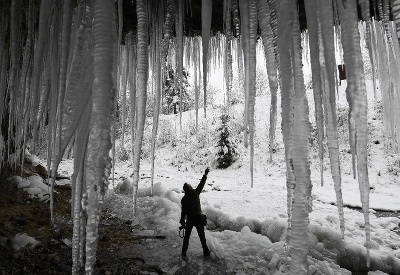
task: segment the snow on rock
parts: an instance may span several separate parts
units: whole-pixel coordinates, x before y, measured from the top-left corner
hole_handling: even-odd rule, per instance
[[[131,181],[129,179],[125,178],[121,178],[117,185],[115,189],[114,189],[116,193],[118,193],[128,195],[133,193],[133,185]]]
[[[8,179],[10,183],[16,185],[18,189],[21,189],[29,194],[30,194],[31,197],[35,197],[42,201],[48,200],[49,198],[49,186],[44,183],[42,178],[37,175],[33,175],[27,178],[22,178],[18,176],[15,176]]]
[[[12,246],[15,251],[17,251],[27,246],[27,245],[31,245],[32,248],[36,246],[39,242],[33,238],[24,233],[23,234],[17,233],[13,239],[12,240]]]

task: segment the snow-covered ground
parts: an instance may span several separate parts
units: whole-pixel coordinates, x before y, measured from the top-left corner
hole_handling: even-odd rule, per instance
[[[280,130],[280,122],[278,117],[277,132],[278,149],[271,164],[268,161],[266,141],[257,143],[254,170],[254,187],[250,188],[249,153],[242,150],[241,165],[223,170],[211,169],[201,198],[203,211],[208,217],[207,241],[214,252],[213,258],[223,258],[228,267],[228,271],[238,274],[288,274],[289,253],[285,243],[287,222],[285,165]],[[352,274],[349,270],[358,271],[366,270],[366,256],[364,222],[363,214],[357,208],[361,208],[360,193],[357,180],[352,176],[350,154],[345,153],[347,148],[341,148],[342,186],[343,199],[346,206],[344,210],[345,224],[345,237],[342,241],[339,229],[338,211],[334,204],[336,200],[328,160],[325,161],[324,183],[321,187],[318,159],[311,157],[311,175],[313,186],[313,210],[310,214],[309,239],[310,250],[308,260],[310,267],[310,274]],[[395,157],[385,153],[383,148],[384,144],[383,122],[379,116],[372,94],[372,83],[368,80],[369,102],[368,121],[371,126],[369,152],[369,174],[371,187],[370,200],[371,246],[371,271],[367,274],[400,274],[400,222],[399,215],[376,215],[376,210],[400,211],[400,182],[398,177],[389,171]],[[154,185],[154,194],[150,197],[150,164],[142,160],[139,198],[138,203],[138,214],[134,222],[140,225],[142,229],[153,229],[165,235],[176,236],[179,225],[181,190],[185,182],[197,186],[207,165],[193,169],[179,169],[171,164],[171,148],[162,148],[157,151]],[[111,182],[105,201],[111,214],[125,220],[132,220],[132,199],[128,196],[115,194]],[[269,98],[261,98],[256,100],[256,125],[258,122],[258,136],[266,136],[268,127]],[[132,172],[130,162],[118,162],[115,167],[116,186],[121,177],[129,178]],[[72,175],[72,160],[66,160],[61,163],[59,173]],[[196,249],[200,249],[199,240],[195,232],[191,238],[188,254],[195,253]],[[340,86],[338,108],[347,106],[344,93],[345,85]],[[308,91],[311,114],[313,109],[310,90]],[[180,250],[180,243],[175,249]]]

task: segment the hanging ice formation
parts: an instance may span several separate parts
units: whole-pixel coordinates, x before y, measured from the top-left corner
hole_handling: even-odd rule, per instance
[[[207,99],[206,95],[207,91],[207,84],[208,60],[209,44],[211,27],[212,11],[212,0],[202,0],[202,10],[201,14],[202,18],[202,49],[203,55],[202,59],[203,63],[203,80],[204,100],[203,105],[204,111],[204,115],[206,118],[206,111]]]
[[[225,87],[226,91],[225,100],[225,104],[229,114],[230,102],[231,101],[230,97],[232,86],[232,80],[233,76],[232,69],[232,33],[231,18],[232,0],[224,0],[224,27],[226,40],[225,43],[225,50],[224,67]]]
[[[151,146],[151,196],[153,193],[154,171],[155,169],[154,165],[154,161],[156,145],[156,140],[159,120],[161,99],[162,81],[162,68],[164,65],[162,58],[162,30],[164,14],[163,2],[158,2],[157,6],[153,7],[157,12],[152,13],[151,22],[153,26],[153,31],[151,40],[151,44],[155,50],[152,64],[154,68],[155,74],[154,80],[155,82],[154,103],[153,124]]]
[[[353,132],[353,147],[357,160],[357,172],[363,210],[364,214],[366,235],[367,259],[367,264],[369,267],[369,249],[370,235],[369,212],[369,186],[367,160],[367,103],[363,64],[360,45],[360,37],[357,25],[357,7],[352,1],[348,1],[346,9],[342,4],[338,2],[339,18],[341,22],[342,42],[347,75],[347,80],[348,84],[346,90],[346,95],[349,105],[349,124],[353,124],[350,127]]]
[[[182,100],[183,92],[182,94],[183,71],[183,52],[184,48],[183,41],[183,29],[184,11],[183,13],[184,8],[184,4],[183,0],[177,0],[178,8],[176,14],[175,20],[176,40],[176,49],[175,77],[174,79],[175,83],[175,90],[179,90],[179,128],[181,133],[182,127]]]
[[[261,31],[261,34],[265,57],[270,90],[271,96],[270,117],[269,140],[269,154],[270,156],[269,161],[272,162],[272,158],[275,140],[275,134],[277,115],[277,99],[278,81],[276,59],[274,43],[274,37],[271,24],[272,19],[270,9],[268,3],[264,1],[258,1],[258,18]]]

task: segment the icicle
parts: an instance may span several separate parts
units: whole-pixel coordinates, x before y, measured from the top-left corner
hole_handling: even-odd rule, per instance
[[[6,47],[5,37],[9,26],[8,14],[4,12],[0,13],[1,20],[0,29],[0,86],[0,124],[3,120],[4,110],[6,99],[6,90],[7,84],[8,68],[9,60],[8,47]],[[5,151],[3,146],[0,152],[0,162],[1,160],[0,169],[0,173],[2,167],[4,164]],[[0,127],[0,134],[2,137],[7,133],[2,133],[2,127]]]
[[[183,107],[182,103],[183,95],[182,89],[183,89],[182,85],[183,81],[183,29],[184,16],[183,9],[183,0],[178,0],[178,13],[176,17],[176,26],[175,24],[177,45],[176,65],[177,69],[175,74],[175,78],[176,82],[175,89],[178,90],[178,84],[179,86],[179,125],[180,133],[182,130],[182,117]]]
[[[125,150],[124,135],[125,137],[126,109],[127,83],[129,71],[128,60],[128,52],[126,48],[127,47],[125,47],[121,49],[121,57],[120,61],[122,64],[122,103],[121,126],[122,130],[121,139],[121,146],[122,150]]]
[[[202,56],[203,64],[203,77],[204,101],[203,105],[204,111],[204,117],[206,117],[207,94],[207,88],[206,90],[207,85],[208,59],[209,45],[211,25],[212,15],[212,0],[202,0],[202,10],[201,14],[202,18],[201,17],[202,25],[202,40],[203,58]]]
[[[40,76],[42,71],[43,59],[44,51],[45,53],[46,41],[48,36],[48,32],[51,15],[55,2],[52,0],[43,0],[40,7],[39,30],[38,36],[37,43],[34,54],[33,83],[32,92],[33,96],[32,111],[34,112],[38,109],[39,105],[39,99],[40,99],[39,95],[40,91],[39,87],[40,81]],[[33,145],[36,138],[34,134],[33,139]],[[34,126],[39,122],[34,121]]]
[[[198,113],[199,87],[199,81],[200,77],[198,77],[198,71],[200,74],[200,50],[199,39],[195,38],[194,41],[193,53],[194,59],[194,75],[195,95],[195,112],[196,116],[195,120],[196,130],[196,136],[198,132]]]
[[[241,32],[240,39],[242,44],[243,50],[244,64],[245,74],[244,72],[245,77],[244,82],[245,97],[244,120],[244,145],[246,149],[248,146],[248,128],[249,118],[248,120],[249,113],[248,108],[249,110],[249,105],[250,81],[250,62],[249,58],[250,54],[250,47],[249,18],[249,4],[247,1],[239,0],[240,13],[241,17],[240,25],[241,27]],[[238,46],[239,52],[241,50]]]
[[[27,82],[32,61],[32,55],[34,44],[33,34],[34,16],[34,9],[33,0],[29,0],[29,5],[27,21],[26,23],[27,27],[27,35],[25,47],[24,58],[21,75],[21,79],[22,83],[21,88],[21,96],[20,105],[22,110],[25,110],[20,112],[20,125],[24,125],[21,127],[23,138],[22,142],[22,146],[21,171],[21,175],[24,170],[25,150],[26,146],[27,130],[27,125],[25,125],[25,114],[26,110],[29,110],[29,106],[28,102],[30,95],[28,91],[29,83]],[[0,105],[0,110],[2,109]],[[1,115],[0,120],[1,122]]]
[[[320,75],[319,53],[318,28],[318,23],[317,0],[310,0],[305,2],[305,7],[307,18],[307,26],[309,33],[309,40],[311,56],[312,81],[315,109],[315,117],[317,129],[318,137],[319,160],[320,162],[320,176],[321,186],[323,186],[323,175],[324,149],[323,145],[324,137],[324,124],[323,111],[322,102],[323,104],[322,95],[322,87]]]
[[[249,121],[250,147],[250,163],[251,183],[251,187],[253,187],[254,177],[253,173],[254,171],[253,165],[254,161],[254,142],[255,126],[254,119],[255,103],[255,99],[256,69],[256,44],[258,23],[257,16],[257,4],[258,0],[254,0],[250,3],[249,12],[249,35],[250,41],[249,45],[250,49],[249,54],[249,62],[250,60],[249,73],[250,78],[249,81],[249,102],[248,109],[249,113],[248,117]]]
[[[138,94],[137,111],[137,125],[134,149],[133,179],[133,204],[134,206],[133,215],[136,216],[136,207],[138,191],[140,161],[140,157],[145,121],[145,112],[147,96],[148,63],[148,23],[147,6],[144,0],[137,0],[138,33],[137,56],[137,90]]]
[[[275,135],[277,116],[277,93],[278,85],[277,72],[277,68],[275,56],[273,36],[272,29],[270,23],[271,19],[269,5],[264,1],[258,0],[258,12],[259,24],[261,29],[261,33],[265,57],[270,90],[271,94],[270,120],[269,137],[269,152],[270,156],[269,161],[272,162],[272,158],[275,140]]]
[[[80,258],[83,256],[81,250],[81,245],[80,243],[83,238],[81,235],[81,228],[84,218],[82,211],[86,210],[82,208],[82,197],[86,184],[84,183],[85,179],[85,174],[84,161],[86,156],[86,152],[89,130],[90,109],[91,104],[89,103],[82,114],[82,119],[76,133],[76,140],[74,146],[74,171],[71,177],[71,183],[74,187],[71,195],[73,199],[72,208],[73,227],[72,248],[72,258],[73,262],[72,269],[72,274],[79,274]]]
[[[336,195],[336,202],[339,214],[340,228],[343,240],[345,229],[343,207],[343,202],[341,186],[341,175],[339,151],[336,106],[336,98],[335,94],[336,88],[335,75],[336,69],[334,40],[333,17],[333,10],[331,5],[320,5],[319,10],[318,18],[320,22],[319,38],[320,52],[321,76],[324,101],[324,107],[326,122],[326,128],[328,148],[330,160],[332,176]]]
[[[366,33],[365,38],[370,60],[373,82],[374,95],[375,101],[377,100],[376,85],[376,70],[375,65],[376,61],[375,60],[376,58],[373,49],[373,47],[371,39],[371,19],[372,21],[370,14],[370,5],[369,1],[365,0],[362,0],[360,4],[364,22],[365,20],[366,28]]]
[[[135,135],[136,123],[136,114],[135,116],[136,110],[136,62],[137,58],[136,45],[136,39],[133,34],[131,39],[127,41],[129,41],[129,45],[128,45],[130,53],[129,56],[129,64],[131,72],[129,76],[130,96],[130,127],[131,139],[132,161],[132,166],[134,161],[133,159],[133,155]]]
[[[118,108],[118,102],[120,94],[120,86],[121,82],[120,78],[121,74],[121,67],[120,69],[121,62],[114,62],[114,67],[113,72],[117,72],[113,74],[113,79],[116,86],[115,92],[114,103],[114,109],[112,126],[111,135],[111,139],[112,147],[111,151],[112,163],[112,173],[111,171],[112,182],[113,188],[115,185],[115,177],[116,155],[116,145],[115,147],[116,141],[117,124]],[[116,60],[120,60],[121,55],[120,54],[120,45],[114,45],[113,54],[113,59]]]
[[[62,119],[62,115],[64,111],[64,103],[67,81],[67,73],[69,60],[71,32],[72,18],[72,0],[65,0],[63,3],[62,33],[61,38],[61,51],[60,61],[59,90],[58,104],[57,105],[58,109],[57,113],[58,135],[58,139],[57,144],[56,153],[61,154],[62,135],[63,123]],[[54,160],[53,172],[56,172],[58,165],[58,161],[62,160],[57,158]]]
[[[277,68],[279,73],[280,70],[279,65],[280,67],[279,58],[279,53],[277,43],[277,16],[276,5],[275,0],[267,0],[270,12],[270,23],[272,31],[272,40],[273,42],[275,55]]]
[[[49,105],[49,119],[48,128],[49,132],[48,139],[48,163],[47,167],[48,175],[48,181],[50,181],[50,208],[51,222],[54,223],[54,187],[56,172],[56,170],[50,172],[50,165],[53,158],[53,154],[55,150],[56,142],[56,137],[57,121],[56,117],[57,111],[57,100],[59,96],[58,90],[59,74],[59,57],[58,59],[59,51],[59,14],[61,10],[59,6],[57,6],[54,14],[52,20],[52,33],[50,39],[50,48],[49,55],[51,55],[50,61],[49,68],[51,68],[51,87]],[[51,172],[51,178],[49,177]]]
[[[161,42],[162,38],[161,27],[163,24],[163,15],[162,13],[163,9],[162,2],[159,2],[158,11],[160,14],[157,13],[158,17],[155,18],[156,22],[153,22],[156,42],[152,44],[155,46],[155,81],[154,105],[153,120],[152,138],[151,145],[151,195],[153,195],[154,171],[154,162],[156,142],[159,121],[160,109],[161,97],[162,83],[161,72],[162,68],[161,55],[161,50],[162,46]]]
[[[93,16],[93,39],[94,44],[93,51],[94,68],[93,66],[94,78],[92,92],[93,105],[90,120],[90,132],[87,153],[86,171],[87,193],[87,214],[86,237],[86,257],[85,270],[86,274],[93,274],[96,255],[98,236],[98,226],[100,217],[99,208],[99,204],[107,188],[111,165],[111,160],[109,156],[109,152],[111,148],[111,127],[113,115],[113,105],[115,94],[113,91],[113,81],[111,68],[113,67],[113,45],[114,39],[112,35],[113,33],[114,6],[112,1],[104,0],[95,1]]]
[[[390,118],[391,108],[389,93],[390,95],[390,83],[389,79],[390,73],[390,66],[386,66],[386,64],[390,64],[389,59],[387,52],[387,45],[385,42],[385,38],[382,32],[381,26],[374,20],[372,23],[372,31],[373,41],[375,41],[376,47],[377,63],[376,63],[382,100],[383,110],[383,118],[385,129],[386,134],[385,141],[385,151],[388,152],[391,142],[392,135],[387,133],[391,133],[391,122]]]
[[[291,38],[292,36],[292,29],[293,19],[289,15],[288,11],[292,10],[292,7],[288,0],[283,3],[279,2],[279,6],[277,20],[277,30],[280,35],[277,39],[277,44],[279,51],[280,67],[279,65],[280,73],[282,120],[282,132],[285,149],[286,174],[287,196],[288,226],[288,231],[286,240],[286,244],[290,244],[291,232],[291,227],[293,200],[295,181],[293,169],[292,154],[293,140],[292,136],[293,120],[292,96],[293,96],[293,84],[291,60],[290,58],[291,54],[290,50],[293,42]]]
[[[293,58],[292,61],[295,93],[293,99],[294,114],[293,133],[293,168],[295,177],[294,200],[293,200],[291,237],[290,258],[291,256],[290,269],[291,274],[308,274],[308,269],[307,255],[308,253],[308,238],[309,212],[312,212],[311,205],[312,201],[311,192],[312,186],[310,176],[310,164],[308,158],[309,152],[308,148],[309,126],[309,111],[304,82],[301,53],[301,43],[299,19],[297,11],[297,5],[293,5],[293,1],[287,1],[288,9],[292,8],[288,12],[293,14],[286,19],[293,20],[292,35],[293,42],[292,47]],[[287,6],[280,2],[281,10]]]
[[[232,18],[231,14],[232,10],[232,0],[224,0],[224,27],[226,40],[225,45],[224,73],[225,79],[225,86],[226,90],[225,103],[228,113],[230,108],[230,97],[232,86],[233,73],[232,72],[232,28],[231,24]]]
[[[20,150],[20,146],[16,139],[17,132],[16,127],[16,121],[19,116],[17,107],[17,102],[19,90],[19,86],[18,86],[20,82],[19,78],[20,64],[19,58],[20,50],[20,40],[21,10],[22,0],[13,0],[11,4],[10,19],[10,49],[9,47],[11,57],[9,82],[8,83],[8,104],[9,102],[8,111],[8,128],[7,149],[8,155],[12,154],[16,154],[16,157],[8,160],[9,164],[15,167],[19,161],[18,156],[18,151]]]
[[[243,49],[245,65],[245,101],[246,99],[245,108],[245,132],[247,131],[247,127],[249,128],[250,140],[250,163],[251,183],[251,187],[253,187],[253,168],[254,146],[253,142],[254,134],[254,116],[255,94],[255,86],[256,46],[255,48],[257,25],[257,12],[256,3],[254,0],[251,3],[241,0],[239,1],[241,17],[241,35],[243,42]],[[246,134],[244,143],[247,147],[247,136]]]
[[[358,180],[360,189],[362,206],[364,214],[366,236],[367,258],[367,265],[369,268],[370,260],[369,256],[370,236],[369,209],[369,186],[367,160],[367,102],[363,63],[362,58],[360,44],[360,37],[357,26],[357,10],[356,3],[349,1],[346,9],[338,2],[339,16],[341,23],[342,38],[343,42],[344,58],[346,66],[347,80],[348,84],[346,90],[350,108],[350,118],[354,120],[355,135],[357,139],[355,143],[357,156],[357,160]]]
[[[393,109],[390,118],[392,121],[393,128],[392,129],[393,141],[392,148],[392,152],[400,152],[400,135],[398,130],[400,127],[400,121],[396,118],[400,117],[400,109],[395,102],[400,102],[400,94],[399,89],[400,85],[400,81],[397,75],[400,70],[400,65],[399,67],[400,59],[400,47],[395,46],[390,50],[391,58],[390,57],[391,63],[390,62],[391,71],[391,82],[392,80],[391,90],[393,101],[392,103],[394,108]],[[396,37],[394,25],[391,29],[392,31],[392,37]]]
[[[83,111],[89,100],[91,94],[90,87],[91,80],[93,79],[92,72],[92,66],[93,60],[89,52],[91,48],[91,30],[81,26],[78,30],[76,38],[76,43],[74,47],[73,57],[69,74],[67,80],[66,93],[63,105],[64,105],[62,117],[61,142],[55,162],[53,166],[52,170],[57,170],[58,165],[77,127]]]

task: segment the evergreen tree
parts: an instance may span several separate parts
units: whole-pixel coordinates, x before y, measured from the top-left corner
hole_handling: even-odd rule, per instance
[[[230,132],[229,128],[228,123],[230,119],[229,115],[225,114],[220,115],[221,125],[218,129],[217,127],[217,132],[219,132],[219,139],[217,145],[218,149],[217,158],[217,168],[224,169],[228,167],[237,160],[238,154],[236,150],[236,146],[230,139]]]

